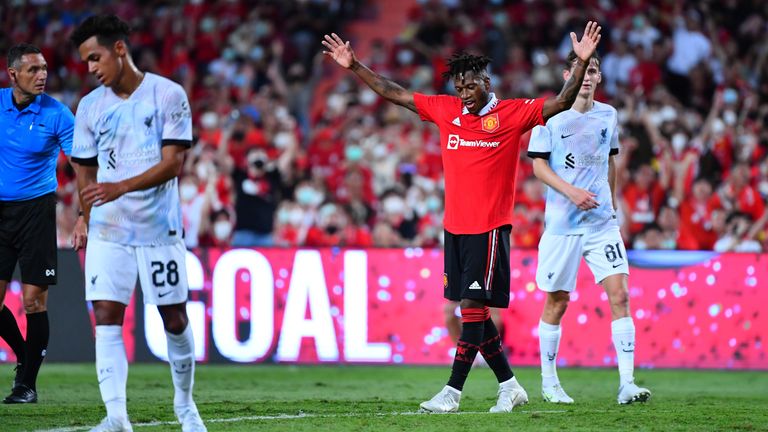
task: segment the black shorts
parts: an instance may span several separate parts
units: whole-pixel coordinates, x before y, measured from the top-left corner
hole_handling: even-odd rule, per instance
[[[486,233],[455,235],[445,230],[444,265],[445,269],[444,280],[444,298],[454,301],[459,301],[463,299],[472,299],[484,302],[488,307],[507,308],[509,304],[510,282],[510,243],[511,225],[505,225]]]
[[[51,285],[57,283],[57,246],[56,223],[56,195],[52,193],[24,201],[0,202],[0,280],[9,281],[12,277],[17,260],[21,271],[21,283],[36,285]]]

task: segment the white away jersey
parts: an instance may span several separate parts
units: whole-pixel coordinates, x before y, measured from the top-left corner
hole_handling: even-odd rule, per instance
[[[116,182],[139,175],[161,161],[161,149],[163,140],[191,146],[192,134],[191,112],[187,97],[182,87],[171,80],[146,72],[143,80],[136,90],[126,99],[119,98],[110,88],[100,86],[85,96],[80,102],[76,113],[72,157],[82,159],[98,158],[98,167],[97,182]],[[166,244],[182,241],[182,223],[177,178],[173,178],[166,183],[144,190],[127,193],[116,200],[97,207],[92,207],[90,217],[89,236],[101,240],[136,246]]]
[[[594,101],[593,109],[583,114],[571,109],[560,113],[550,118],[544,126],[538,126],[533,129],[528,150],[529,157],[547,159],[552,170],[561,178],[572,185],[595,193],[599,208],[587,211],[581,210],[564,195],[552,188],[547,188],[545,219],[545,231],[559,235],[580,234],[596,231],[605,227],[617,225],[608,178],[608,157],[618,153],[618,139],[617,112],[612,106]]]

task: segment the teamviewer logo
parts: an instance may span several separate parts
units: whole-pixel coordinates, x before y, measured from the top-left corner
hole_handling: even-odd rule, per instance
[[[454,150],[458,148],[460,140],[459,135],[455,134],[450,134],[448,137],[447,149],[452,150]]]

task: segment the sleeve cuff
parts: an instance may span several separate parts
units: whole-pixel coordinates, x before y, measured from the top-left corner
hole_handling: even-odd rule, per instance
[[[527,154],[528,157],[532,159],[538,158],[546,160],[549,160],[551,152],[533,152],[529,151]]]
[[[96,156],[89,158],[85,158],[71,157],[71,161],[80,165],[85,166],[98,167],[98,160],[97,156]]]
[[[171,145],[181,146],[187,148],[191,148],[192,144],[191,140],[169,139],[163,139],[161,145],[163,147]]]

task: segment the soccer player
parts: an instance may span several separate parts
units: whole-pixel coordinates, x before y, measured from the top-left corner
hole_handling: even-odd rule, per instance
[[[17,359],[16,373],[12,393],[4,399],[4,403],[37,403],[36,377],[45,356],[49,337],[49,325],[46,302],[48,286],[57,282],[56,199],[56,162],[61,150],[69,157],[72,146],[74,118],[69,108],[44,93],[47,76],[47,64],[40,50],[30,44],[19,44],[8,50],[7,63],[11,86],[0,91],[0,335],[12,349]],[[12,312],[3,305],[4,295],[18,260],[21,272],[23,301],[27,322],[27,338],[25,343]]]
[[[192,130],[190,106],[181,86],[163,77],[137,70],[129,51],[128,40],[130,29],[127,23],[112,15],[89,17],[70,35],[89,71],[103,84],[82,98],[76,113],[72,159],[75,163],[83,213],[76,226],[75,235],[82,235],[87,224],[87,245],[85,262],[86,300],[92,302],[96,323],[96,365],[101,395],[106,407],[107,415],[94,431],[132,431],[127,414],[126,401],[127,361],[122,333],[125,309],[130,300],[138,277],[146,302],[157,305],[167,336],[168,354],[174,390],[174,411],[184,431],[206,431],[192,397],[195,361],[193,336],[186,312],[188,289],[177,176],[182,166],[185,152],[191,146]]]
[[[440,129],[442,156],[445,180],[445,254],[444,297],[460,303],[463,324],[449,380],[446,386],[431,399],[420,404],[421,410],[440,413],[458,411],[462,389],[477,353],[481,353],[499,382],[498,400],[490,412],[507,412],[528,401],[527,393],[517,381],[502,350],[499,334],[490,317],[489,307],[508,308],[510,284],[509,248],[520,135],[572,105],[580,88],[587,60],[593,55],[600,38],[600,28],[597,23],[588,22],[581,41],[571,32],[573,48],[580,58],[571,76],[558,96],[552,98],[500,100],[490,90],[490,80],[486,67],[489,62],[487,57],[461,53],[448,60],[446,77],[451,79],[459,97],[445,95],[431,96],[407,91],[396,83],[377,74],[358,61],[350,45],[335,34],[327,35],[322,43],[328,50],[323,52],[342,66],[352,71],[369,87],[387,100],[417,113],[422,120],[436,123]]]
[[[539,288],[548,293],[539,325],[540,351],[542,375],[542,395],[545,401],[569,404],[573,402],[560,385],[556,371],[556,360],[561,334],[560,323],[568,305],[570,292],[575,289],[578,270],[582,255],[586,260],[597,282],[601,284],[607,293],[611,309],[613,341],[617,354],[620,377],[618,402],[622,404],[647,400],[652,393],[635,385],[633,376],[634,362],[635,330],[629,308],[627,255],[616,218],[615,171],[614,157],[619,149],[616,108],[593,100],[596,87],[601,81],[599,57],[592,55],[577,98],[571,109],[549,119],[544,127],[534,127],[527,155],[533,159],[534,175],[548,185],[545,214],[545,230],[540,240],[536,280]],[[564,80],[569,81],[577,70],[581,55],[571,52],[567,58],[567,67],[563,72]]]

